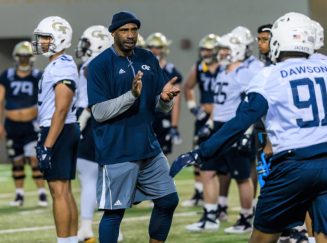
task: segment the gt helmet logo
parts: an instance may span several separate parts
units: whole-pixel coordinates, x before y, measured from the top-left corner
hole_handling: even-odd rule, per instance
[[[54,22],[52,25],[52,27],[54,30],[62,32],[64,34],[66,34],[68,29],[68,27],[66,26],[64,26],[64,24],[60,22]]]
[[[99,39],[104,40],[107,35],[103,34],[102,32],[98,30],[94,30],[91,35],[96,38],[101,38]]]

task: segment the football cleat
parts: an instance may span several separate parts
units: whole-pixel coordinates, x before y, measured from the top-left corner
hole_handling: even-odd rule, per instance
[[[198,206],[202,206],[203,204],[203,192],[201,192],[196,189],[195,190],[194,194],[191,199],[183,201],[181,205],[183,206],[181,207],[187,207]]]
[[[221,221],[228,221],[228,214],[227,212],[228,206],[222,206],[219,204],[218,203],[217,218],[218,219]]]
[[[252,221],[253,215],[250,215],[246,217],[242,214],[240,214],[240,217],[234,225],[225,229],[224,232],[228,234],[240,234],[247,233],[252,231]]]
[[[46,207],[48,206],[48,202],[47,197],[45,193],[41,193],[39,196],[39,198],[38,205],[42,207]]]
[[[292,229],[290,235],[289,243],[308,243],[309,241],[306,230],[299,231],[295,229]]]
[[[219,228],[220,224],[219,220],[215,220],[211,219],[218,213],[215,211],[211,211],[207,212],[204,208],[204,213],[201,219],[196,223],[191,224],[186,226],[186,230],[190,231],[191,232],[211,231],[217,231]]]
[[[24,202],[24,196],[20,194],[16,194],[16,196],[14,200],[9,203],[9,205],[15,207],[19,207],[23,206]]]

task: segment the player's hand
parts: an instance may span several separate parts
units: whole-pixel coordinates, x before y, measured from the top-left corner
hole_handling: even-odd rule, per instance
[[[182,139],[177,127],[171,127],[169,133],[169,135],[173,143],[173,144],[178,145],[182,143]]]
[[[252,140],[252,139],[251,135],[247,134],[244,134],[237,144],[237,147],[239,151],[244,152],[251,152]]]
[[[198,107],[194,107],[190,109],[190,112],[195,116],[196,120],[200,121],[204,121],[204,120],[208,119],[209,115],[209,114],[206,113],[201,107],[197,106]]]
[[[36,147],[36,153],[38,161],[38,165],[40,170],[42,173],[46,173],[50,171],[52,167],[52,150],[51,148],[47,148],[42,145],[38,144]]]
[[[181,155],[172,163],[170,170],[170,175],[171,177],[175,177],[182,169],[188,166],[196,164],[200,166],[202,165],[202,162],[196,149],[192,151]]]
[[[134,97],[139,97],[141,95],[142,87],[142,79],[143,73],[144,72],[138,71],[133,80],[132,85],[131,91]]]
[[[207,138],[211,135],[213,130],[212,129],[209,124],[205,124],[204,126],[200,128],[196,135],[198,135],[196,136],[200,139],[204,139]]]
[[[180,89],[174,86],[175,81],[176,83],[177,77],[173,77],[172,79],[168,81],[166,85],[164,86],[162,91],[160,95],[160,99],[166,102],[168,102],[170,101],[176,96],[180,93]]]

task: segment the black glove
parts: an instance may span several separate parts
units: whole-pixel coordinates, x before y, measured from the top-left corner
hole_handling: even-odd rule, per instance
[[[175,177],[182,169],[188,166],[197,164],[197,165],[201,166],[202,164],[199,154],[197,150],[193,150],[193,151],[183,154],[180,155],[172,164],[170,170],[170,175],[171,177]]]
[[[52,167],[52,160],[51,162],[52,156],[52,150],[51,148],[47,148],[43,146],[38,144],[36,147],[36,153],[38,161],[38,165],[40,170],[42,173],[46,173],[50,171]]]
[[[197,135],[199,139],[203,139],[207,138],[211,135],[213,130],[211,128],[209,124],[205,124],[204,126],[200,128],[196,135]]]
[[[240,140],[238,141],[237,146],[238,150],[242,152],[251,152],[252,140],[252,136],[249,134],[244,134]]]
[[[201,107],[197,106],[198,107],[194,107],[190,109],[191,113],[196,117],[196,120],[201,121],[207,120],[209,116],[210,115],[206,113]]]
[[[182,143],[182,139],[177,127],[171,127],[169,133],[169,135],[173,143],[173,144],[178,145]]]

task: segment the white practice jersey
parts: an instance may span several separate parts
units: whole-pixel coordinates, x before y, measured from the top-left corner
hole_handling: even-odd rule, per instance
[[[39,82],[38,103],[38,119],[40,126],[47,127],[51,126],[51,120],[55,110],[55,85],[60,81],[67,81],[72,82],[76,85],[78,81],[78,72],[77,67],[72,57],[65,54],[60,56],[56,59],[48,64],[45,69],[42,77]],[[76,91],[74,97],[74,98],[65,120],[65,124],[73,123],[77,121],[76,120],[74,105],[76,100]]]
[[[252,55],[249,57],[245,60],[244,59],[243,65],[247,67],[253,72],[256,74],[265,66],[263,62],[262,62],[257,58],[254,56]]]
[[[285,61],[265,68],[251,81],[247,91],[248,93],[255,92],[261,94],[267,101],[269,106],[266,118],[265,125],[269,138],[272,144],[273,152],[277,153],[291,149],[301,148],[325,142],[327,142],[327,92],[326,88],[327,72],[327,62],[322,60],[314,59],[296,58],[298,59],[288,59]]]
[[[77,96],[76,107],[83,108],[87,108],[88,106],[87,86],[87,80],[85,76],[85,73],[87,66],[93,58],[91,60],[91,58],[84,62],[80,69],[79,74],[79,79],[77,89]]]
[[[244,93],[251,79],[254,77],[255,73],[249,69],[246,65],[240,64],[242,65],[231,72],[227,73],[225,67],[222,67],[216,78],[215,83],[214,107],[213,110],[213,120],[220,122],[226,122],[235,117],[237,109],[241,101],[241,94]]]
[[[327,56],[323,54],[319,53],[315,53],[311,55],[310,54],[310,59],[318,59],[327,61]]]

